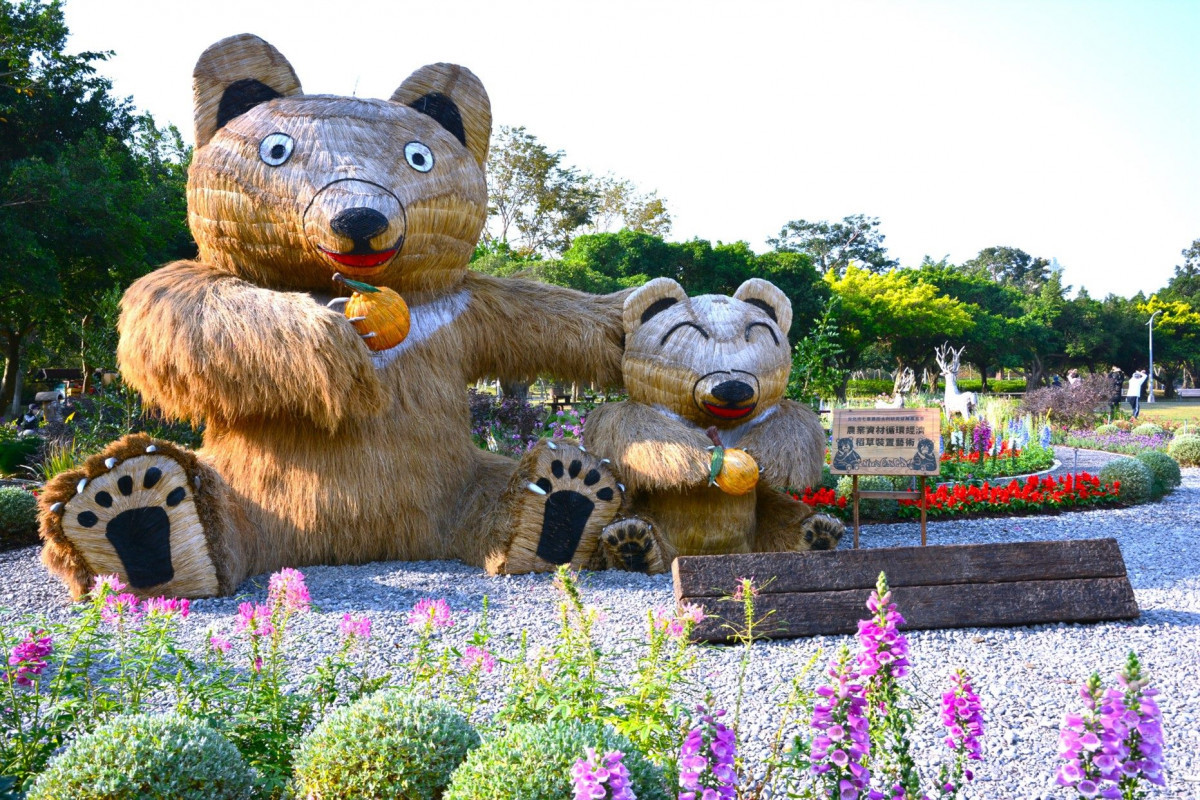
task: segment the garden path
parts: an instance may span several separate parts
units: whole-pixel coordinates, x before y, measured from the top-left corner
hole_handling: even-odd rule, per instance
[[[1120,454],[1101,451],[1061,446],[1054,446],[1056,459],[1061,462],[1060,466],[1046,473],[1051,476],[1057,476],[1085,471],[1094,475],[1099,473],[1103,466],[1115,460],[1128,457]]]

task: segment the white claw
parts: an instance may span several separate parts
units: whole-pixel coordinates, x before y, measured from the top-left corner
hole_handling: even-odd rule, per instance
[[[104,462],[106,468],[111,470],[117,463],[117,459],[114,457],[108,457]]]
[[[199,476],[195,476],[193,482],[197,492],[200,488],[201,480]]]
[[[365,334],[361,334],[361,338],[366,339],[372,338],[376,336],[376,332],[373,331]]]
[[[611,463],[610,459],[606,458],[602,458],[601,461],[602,464],[609,464]]]
[[[531,482],[527,484],[527,489],[535,493],[543,496],[547,494],[546,491],[536,484]]]
[[[344,309],[350,298],[342,297],[332,298],[328,303],[326,307],[332,310],[344,313]]]
[[[63,502],[57,502],[52,505],[50,509],[51,513],[57,513],[61,512],[64,506]]]
[[[617,483],[618,488],[623,492],[626,490],[624,485],[620,483]]]
[[[81,494],[84,490],[88,482],[88,478],[83,478],[78,482],[77,487],[77,494]]]
[[[557,450],[557,446],[554,442],[550,441],[547,441],[547,445],[549,449],[553,450]]]
[[[362,322],[366,320],[366,316],[357,316],[355,317],[347,318],[350,323]]]
[[[587,452],[587,448],[582,445],[579,445],[579,450],[582,452]]]
[[[157,451],[157,449],[156,445],[151,445],[146,448],[146,453],[153,453]]]

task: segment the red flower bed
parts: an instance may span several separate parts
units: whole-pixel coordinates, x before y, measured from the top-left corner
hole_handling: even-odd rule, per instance
[[[943,485],[926,491],[927,513],[931,516],[952,516],[996,513],[1003,514],[1048,512],[1101,505],[1111,505],[1119,502],[1120,482],[1115,481],[1107,485],[1102,484],[1098,478],[1085,472],[1055,478],[1031,476],[1023,481],[1017,480],[993,485],[987,482],[977,487],[960,483],[951,487]],[[920,510],[917,500],[900,500],[900,514],[903,518],[919,516]]]
[[[950,486],[945,484],[926,490],[927,514],[932,517],[974,516],[1053,513],[1060,511],[1120,503],[1120,481],[1102,485],[1098,477],[1085,472],[1058,477],[1032,477],[993,484],[986,482],[978,486],[961,483]],[[794,491],[787,492],[792,498],[812,506],[815,510],[845,519],[849,512],[847,497],[837,497],[833,489],[819,487],[798,493]],[[899,500],[899,517],[914,518],[920,515],[919,500]]]

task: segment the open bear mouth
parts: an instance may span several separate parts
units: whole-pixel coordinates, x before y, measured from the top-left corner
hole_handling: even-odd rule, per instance
[[[740,419],[752,413],[756,407],[756,404],[740,407],[725,406],[704,402],[702,407],[710,414],[722,419]]]
[[[384,250],[376,251],[341,253],[330,250],[322,246],[318,246],[322,253],[342,267],[351,275],[363,276],[376,273],[399,252],[403,238],[394,247]]]

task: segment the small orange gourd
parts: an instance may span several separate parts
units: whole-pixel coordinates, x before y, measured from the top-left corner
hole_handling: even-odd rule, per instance
[[[729,495],[743,495],[753,490],[757,484],[759,477],[759,469],[755,460],[747,451],[735,448],[726,448],[722,445],[717,429],[713,427],[705,431],[714,443],[710,468],[710,485],[715,485]]]
[[[364,336],[363,341],[372,351],[381,351],[396,346],[406,338],[410,328],[410,314],[407,304],[398,293],[388,287],[379,287],[346,278],[339,274],[334,275],[334,280],[354,290],[345,307],[345,315],[358,332]]]

